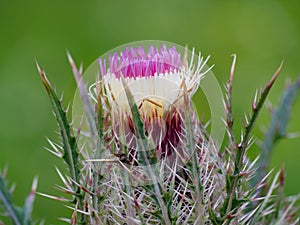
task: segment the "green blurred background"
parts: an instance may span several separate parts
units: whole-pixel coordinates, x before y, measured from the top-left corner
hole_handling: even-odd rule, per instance
[[[66,56],[67,48],[78,63],[82,62],[85,68],[103,53],[124,43],[147,39],[165,40],[182,45],[194,46],[205,55],[211,55],[210,64],[215,64],[214,73],[221,84],[226,83],[232,59],[230,55],[235,52],[238,56],[234,89],[234,103],[237,134],[239,131],[244,112],[250,112],[250,105],[256,89],[264,85],[272,75],[284,58],[284,64],[281,75],[268,99],[276,105],[287,78],[295,80],[300,71],[299,55],[300,51],[300,1],[292,1],[180,1],[176,0],[170,1],[97,1],[59,0],[46,1],[30,0],[26,1],[16,0],[6,1],[0,0],[0,100],[1,104],[0,117],[0,169],[9,164],[9,179],[17,184],[15,199],[18,204],[23,204],[23,199],[29,190],[34,176],[39,176],[38,191],[53,194],[57,193],[53,187],[60,181],[54,169],[55,165],[63,168],[62,163],[42,148],[49,147],[45,137],[57,140],[55,119],[52,114],[50,104],[35,67],[36,58],[46,70],[49,78],[56,86],[59,93],[64,93],[64,104],[71,103],[76,86]],[[300,138],[289,140],[283,140],[277,145],[272,157],[272,166],[279,167],[284,164],[287,175],[285,193],[294,195],[300,191],[299,173],[300,169]],[[44,218],[47,224],[62,224],[56,218],[70,215],[71,211],[66,209],[57,202],[37,196],[34,215],[35,219]],[[298,98],[288,129],[292,132],[300,132],[300,102]],[[264,109],[254,133],[260,138],[262,134],[262,128],[267,126],[270,118],[268,110]]]

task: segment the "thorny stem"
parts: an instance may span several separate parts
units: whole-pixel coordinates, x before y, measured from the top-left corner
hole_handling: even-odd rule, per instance
[[[245,129],[245,133],[242,139],[240,145],[239,143],[238,149],[241,153],[241,155],[238,159],[238,168],[241,168],[243,159],[243,157],[247,148],[250,137],[251,132],[254,126],[255,122],[258,117],[260,111],[263,106],[266,99],[270,90],[273,85],[275,81],[278,76],[283,64],[283,62],[282,62],[279,67],[276,71],[272,78],[266,86],[261,94],[260,98],[257,105],[255,103],[253,106],[253,112],[250,120],[248,124]]]
[[[240,181],[240,171],[243,165],[243,161],[245,153],[249,144],[250,136],[252,130],[254,126],[255,122],[264,103],[267,97],[269,92],[275,81],[278,76],[283,64],[283,62],[282,62],[279,67],[276,71],[272,78],[266,86],[262,92],[259,100],[257,105],[253,104],[253,109],[252,115],[248,124],[246,125],[245,130],[245,134],[244,134],[240,143],[237,148],[237,153],[235,159],[235,165],[233,183],[230,194],[226,212],[225,217],[231,212],[232,208],[233,199],[236,193],[236,189],[239,181]],[[228,219],[226,224],[230,224],[230,219]]]

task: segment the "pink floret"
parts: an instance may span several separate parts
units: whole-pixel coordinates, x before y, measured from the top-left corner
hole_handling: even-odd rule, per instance
[[[109,55],[109,59],[108,65],[106,64],[106,60],[101,58],[98,60],[102,76],[105,76],[107,74],[107,65],[111,74],[115,74],[116,78],[120,78],[120,73],[126,78],[149,77],[161,74],[173,72],[179,68],[182,64],[180,57],[180,53],[178,53],[175,47],[167,48],[164,44],[159,49],[152,46],[149,47],[147,52],[145,52],[144,48],[141,46],[137,48],[132,47],[128,47],[123,51],[120,54],[116,52],[112,55]]]

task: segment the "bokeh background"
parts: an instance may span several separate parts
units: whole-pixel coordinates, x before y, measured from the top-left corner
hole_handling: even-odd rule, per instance
[[[103,53],[115,47],[132,41],[153,39],[164,40],[194,47],[205,55],[211,55],[210,64],[215,64],[213,71],[221,85],[226,82],[232,59],[231,54],[235,52],[238,56],[233,96],[236,122],[235,127],[238,134],[245,112],[250,112],[250,105],[256,89],[262,87],[270,78],[284,58],[284,65],[281,74],[270,95],[269,101],[276,105],[288,79],[295,80],[300,72],[300,1],[292,1],[200,1],[158,0],[144,1],[105,1],[93,0],[87,1],[71,0],[59,1],[27,0],[29,1],[14,0],[8,1],[0,0],[0,164],[0,169],[9,164],[9,180],[16,182],[15,199],[18,204],[23,204],[24,197],[28,193],[34,176],[39,176],[38,191],[53,194],[57,193],[53,187],[61,182],[53,167],[65,168],[61,162],[43,148],[49,146],[45,137],[57,140],[56,129],[56,122],[52,114],[50,104],[35,67],[35,58],[46,70],[49,78],[56,86],[59,93],[63,93],[65,106],[72,101],[76,86],[66,56],[66,48],[70,51],[76,62],[83,64],[85,68]],[[287,172],[285,194],[297,194],[300,190],[299,174],[300,170],[300,138],[296,139],[284,140],[277,145],[272,156],[272,168],[284,165]],[[63,224],[55,218],[71,215],[71,211],[52,200],[37,196],[35,206],[34,219],[46,219],[46,224]],[[289,132],[300,132],[300,100],[298,97],[288,128]],[[254,132],[258,140],[262,135],[262,128],[268,126],[270,115],[265,107]],[[201,104],[195,96],[195,102],[201,114]],[[252,154],[258,154],[255,147]]]

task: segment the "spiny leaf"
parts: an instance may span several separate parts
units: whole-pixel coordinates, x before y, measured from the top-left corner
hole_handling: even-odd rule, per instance
[[[61,102],[58,97],[52,86],[52,85],[48,80],[44,71],[41,70],[38,64],[36,64],[41,78],[50,99],[59,127],[62,139],[64,152],[63,157],[67,164],[69,168],[70,172],[72,178],[77,182],[79,181],[79,172],[80,174],[78,163],[78,149],[76,140],[72,133],[72,130],[70,125],[67,119],[67,117],[66,113],[63,108]]]
[[[241,170],[242,170],[243,165],[243,161],[245,154],[246,151],[249,146],[249,142],[252,130],[260,112],[269,93],[271,88],[279,74],[280,71],[283,63],[281,63],[281,64],[271,79],[265,87],[261,93],[260,97],[257,103],[258,104],[253,104],[252,113],[252,114],[249,120],[246,125],[244,134],[241,141],[236,150],[236,153],[234,161],[234,175],[233,173],[234,178],[232,180],[232,184],[230,184],[230,189],[231,189],[230,193],[228,193],[222,207],[223,211],[226,207],[226,209],[225,213],[222,219],[226,219],[226,215],[228,215],[233,209],[233,202],[235,198],[236,200],[236,191],[239,186],[239,182],[241,178],[239,175]],[[227,220],[227,224],[229,224],[229,220]],[[229,179],[226,180],[229,181]]]
[[[277,77],[278,77],[283,64],[283,62],[282,62],[271,79],[267,84],[263,90],[257,103],[258,104],[253,105],[253,111],[250,119],[245,128],[245,134],[244,134],[242,142],[240,143],[240,147],[241,149],[245,149],[247,144],[252,130],[254,126],[259,114],[270,91]]]
[[[265,174],[269,164],[270,158],[270,154],[276,142],[283,138],[287,136],[286,132],[289,118],[291,114],[293,103],[295,102],[296,98],[300,85],[300,76],[297,81],[286,89],[281,98],[279,105],[275,111],[273,111],[271,122],[269,127],[266,133],[263,141],[261,146],[262,150],[262,154],[259,168],[258,173],[257,180],[260,180]]]
[[[70,172],[71,178],[76,182],[73,184],[74,192],[77,194],[73,196],[76,198],[74,204],[78,203],[79,210],[82,210],[84,206],[83,201],[82,203],[84,193],[82,193],[79,187],[75,183],[80,183],[80,169],[78,155],[78,150],[77,141],[73,134],[71,126],[67,119],[67,114],[62,105],[52,85],[48,80],[44,71],[41,70],[38,64],[36,64],[41,78],[50,99],[59,128],[63,144],[63,158],[67,165]],[[82,222],[85,219],[82,217]]]
[[[25,204],[22,208],[14,204],[12,196],[7,186],[6,181],[3,176],[1,172],[0,173],[0,203],[2,202],[3,205],[7,215],[9,216],[15,225],[30,225],[31,223],[31,215],[33,207],[35,193],[37,185],[37,178],[35,178],[32,187],[31,191],[25,202]]]
[[[14,205],[12,197],[6,184],[6,182],[3,177],[1,173],[0,175],[0,199],[5,208],[6,212],[12,220],[16,225],[22,225],[22,217],[21,208],[18,207]]]

